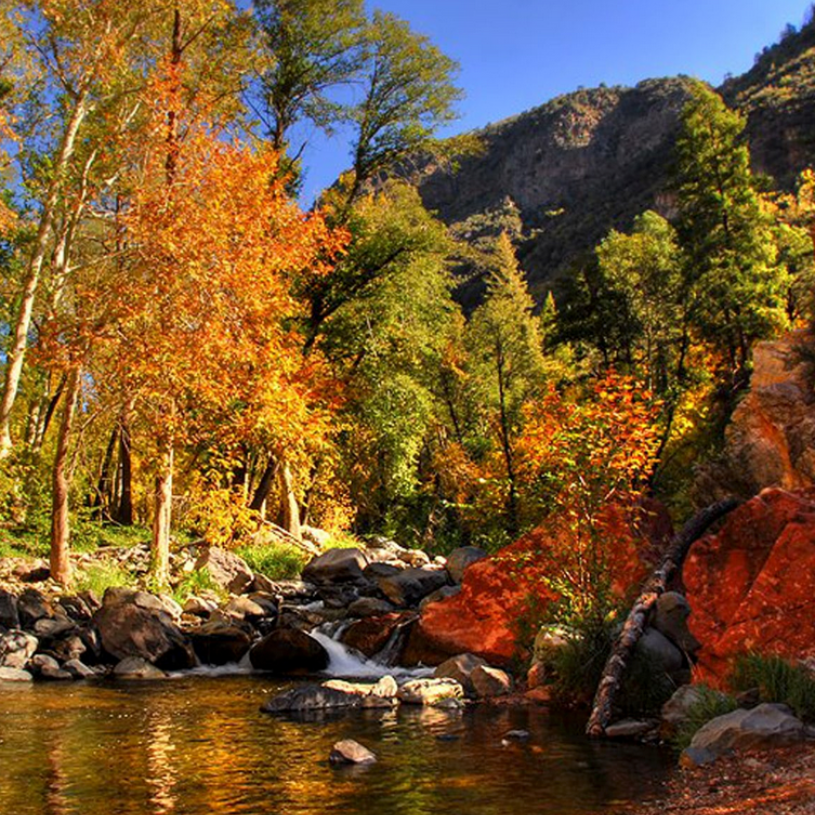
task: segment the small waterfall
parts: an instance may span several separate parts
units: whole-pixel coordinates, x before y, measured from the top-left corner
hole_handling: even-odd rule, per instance
[[[335,677],[369,679],[378,679],[386,675],[390,675],[396,678],[422,677],[432,674],[432,669],[422,668],[412,669],[390,666],[385,662],[369,659],[353,649],[349,649],[336,638],[342,633],[342,629],[335,626],[329,628],[330,634],[321,627],[310,632],[310,636],[317,640],[328,652],[330,661],[325,673]],[[398,634],[397,630],[394,635]]]

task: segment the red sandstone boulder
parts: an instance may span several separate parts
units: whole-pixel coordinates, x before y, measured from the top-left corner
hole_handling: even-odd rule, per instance
[[[732,513],[719,533],[706,536],[693,545],[684,566],[683,577],[692,613],[689,619],[690,632],[702,643],[697,669],[698,679],[716,683],[724,679],[734,656],[751,651],[794,658],[815,657],[815,489],[793,492],[777,489],[767,489]]]
[[[402,660],[402,664],[438,665],[451,656],[468,652],[483,658],[493,665],[505,666],[519,655],[518,640],[522,621],[529,616],[530,608],[535,607],[539,610],[556,597],[543,578],[555,574],[559,551],[569,545],[566,537],[541,527],[527,534],[495,555],[471,564],[464,573],[461,591],[457,595],[423,607],[419,621],[413,628]],[[671,528],[665,508],[650,501],[645,519],[640,525],[639,537],[612,558],[612,580],[616,591],[622,595],[639,586],[655,558],[655,552],[661,550],[670,538]],[[605,524],[608,529],[629,528],[630,513],[618,507],[612,507]]]

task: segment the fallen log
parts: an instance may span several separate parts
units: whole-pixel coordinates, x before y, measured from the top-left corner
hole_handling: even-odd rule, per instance
[[[691,518],[673,538],[659,566],[646,581],[632,607],[608,657],[595,694],[591,713],[585,732],[592,737],[602,737],[611,721],[613,704],[637,642],[643,633],[649,612],[668,585],[674,574],[681,569],[691,545],[702,536],[711,525],[737,507],[741,502],[734,498],[728,498],[704,509]]]

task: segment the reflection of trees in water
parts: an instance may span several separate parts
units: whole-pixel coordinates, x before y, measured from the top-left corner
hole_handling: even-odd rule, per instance
[[[177,799],[174,788],[177,782],[177,774],[174,762],[175,745],[172,739],[173,731],[175,726],[170,712],[159,707],[151,711],[146,723],[146,740],[147,772],[145,779],[149,792],[149,800],[154,809],[155,815],[167,815],[175,811]]]
[[[45,792],[45,810],[48,815],[67,815],[69,811],[69,803],[66,794],[68,783],[68,777],[65,768],[65,753],[64,726],[58,725],[47,730],[47,764]]]

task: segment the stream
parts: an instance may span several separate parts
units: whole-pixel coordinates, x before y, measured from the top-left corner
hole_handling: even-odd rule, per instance
[[[275,815],[467,813],[473,815],[545,813],[564,815],[626,809],[626,805],[655,795],[673,757],[652,747],[592,742],[583,737],[582,721],[537,707],[513,708],[479,705],[460,711],[406,707],[388,711],[358,710],[321,718],[280,719],[258,711],[264,700],[293,684],[262,675],[243,673],[232,676],[182,675],[165,681],[120,683],[20,684],[0,683],[0,813],[6,815]],[[379,763],[365,768],[335,769],[326,761],[334,741],[352,737],[376,752]],[[514,728],[530,731],[528,741],[502,744],[503,735]]]

